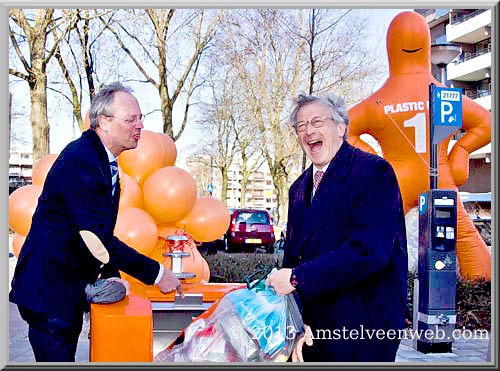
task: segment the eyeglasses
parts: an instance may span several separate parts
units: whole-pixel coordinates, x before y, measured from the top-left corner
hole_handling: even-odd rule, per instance
[[[306,121],[302,121],[296,122],[293,126],[298,133],[301,132],[305,132],[308,124],[312,125],[312,127],[317,128],[322,127],[327,119],[333,120],[333,118],[331,117],[322,116],[318,116]]]
[[[126,119],[120,118],[110,115],[105,115],[105,117],[111,118],[123,121],[126,123],[131,125],[139,121],[144,121],[145,117],[144,113],[139,115],[131,118]]]

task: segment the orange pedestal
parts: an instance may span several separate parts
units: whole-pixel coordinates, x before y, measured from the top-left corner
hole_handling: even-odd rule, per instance
[[[116,304],[92,304],[90,318],[90,362],[148,362],[152,361],[152,355],[153,339],[152,335],[153,329],[151,301],[145,298],[132,294]]]
[[[175,302],[175,293],[162,294],[156,286],[144,286],[137,281],[132,285],[130,295],[120,302],[109,304],[92,304],[90,312],[90,362],[151,362],[153,358],[153,317],[152,302]],[[245,286],[241,284],[225,284],[206,283],[202,284],[183,284],[183,290],[185,294],[203,294],[203,303],[212,303],[219,299],[231,290]]]

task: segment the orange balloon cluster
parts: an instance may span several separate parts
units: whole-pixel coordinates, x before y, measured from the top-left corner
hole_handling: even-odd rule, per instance
[[[204,242],[212,241],[222,236],[229,226],[229,213],[223,202],[211,197],[197,197],[195,180],[187,171],[174,166],[176,160],[177,152],[174,141],[165,134],[143,130],[137,147],[132,150],[124,151],[118,158],[121,193],[117,220],[114,232],[116,236],[136,250],[162,263],[167,262],[164,255],[166,239],[169,235],[188,232],[190,237],[189,248],[190,257],[183,259],[183,271],[196,273],[196,277],[185,282],[195,282],[208,281],[210,274],[208,264],[198,251],[193,240]],[[18,255],[31,226],[31,221],[47,174],[58,155],[48,155],[41,158],[33,167],[33,184],[19,188],[9,196],[9,225],[15,233],[13,243],[14,254]],[[89,126],[88,111],[85,120],[85,129]]]
[[[195,180],[187,171],[175,166],[177,152],[174,141],[165,134],[142,130],[137,148],[122,152],[118,159],[121,183],[121,195],[117,222],[115,233],[118,237],[135,249],[168,266],[168,259],[164,255],[167,236],[187,232],[190,238],[189,249],[190,256],[183,258],[183,271],[196,273],[196,277],[184,282],[195,282],[208,281],[210,274],[208,264],[198,251],[193,239],[202,242],[212,241],[222,236],[229,226],[229,212],[222,202],[211,197],[197,197]]]

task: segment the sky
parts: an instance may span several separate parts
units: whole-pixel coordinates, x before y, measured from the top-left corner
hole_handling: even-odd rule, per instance
[[[29,91],[26,83],[21,81],[15,84],[13,99],[13,110],[22,113],[19,117],[13,117],[12,127],[13,137],[23,140],[11,140],[11,151],[31,152],[31,127],[29,121]],[[51,114],[49,108],[50,138],[50,153],[58,153],[71,141],[80,136],[80,132],[75,121],[72,126],[66,121],[73,119],[68,116],[65,121],[61,116],[60,110]],[[385,40],[387,28],[395,15],[407,9],[364,9],[363,11],[370,20],[367,25],[370,29],[371,40],[366,42],[376,43],[385,49]],[[198,140],[195,126],[188,123],[186,130],[176,144],[178,156],[176,165],[182,167],[186,157],[192,152],[194,145]],[[153,110],[151,94],[158,95],[154,91],[145,89],[135,89],[134,93],[138,99],[143,113]],[[144,129],[157,132],[162,132],[161,114],[157,113],[148,116],[144,123]],[[380,85],[385,81],[385,77],[380,81]],[[84,113],[89,107],[83,107]],[[155,97],[158,103],[160,98]],[[388,60],[384,59],[385,65]]]

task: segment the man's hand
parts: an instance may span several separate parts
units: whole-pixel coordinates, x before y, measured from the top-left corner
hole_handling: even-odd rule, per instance
[[[268,276],[266,280],[266,286],[272,286],[277,294],[282,295],[286,295],[294,291],[296,289],[290,284],[290,279],[292,271],[290,268],[285,268],[278,270]]]
[[[181,283],[179,280],[171,270],[167,268],[165,268],[162,276],[160,280],[157,284],[159,288],[162,293],[166,293],[170,292],[174,290],[177,290],[180,295],[183,296],[183,293]]]
[[[305,332],[297,341],[292,352],[292,361],[295,362],[304,362],[302,353],[302,349],[305,342],[308,346],[313,346],[313,338],[311,328],[307,325],[304,324]]]

